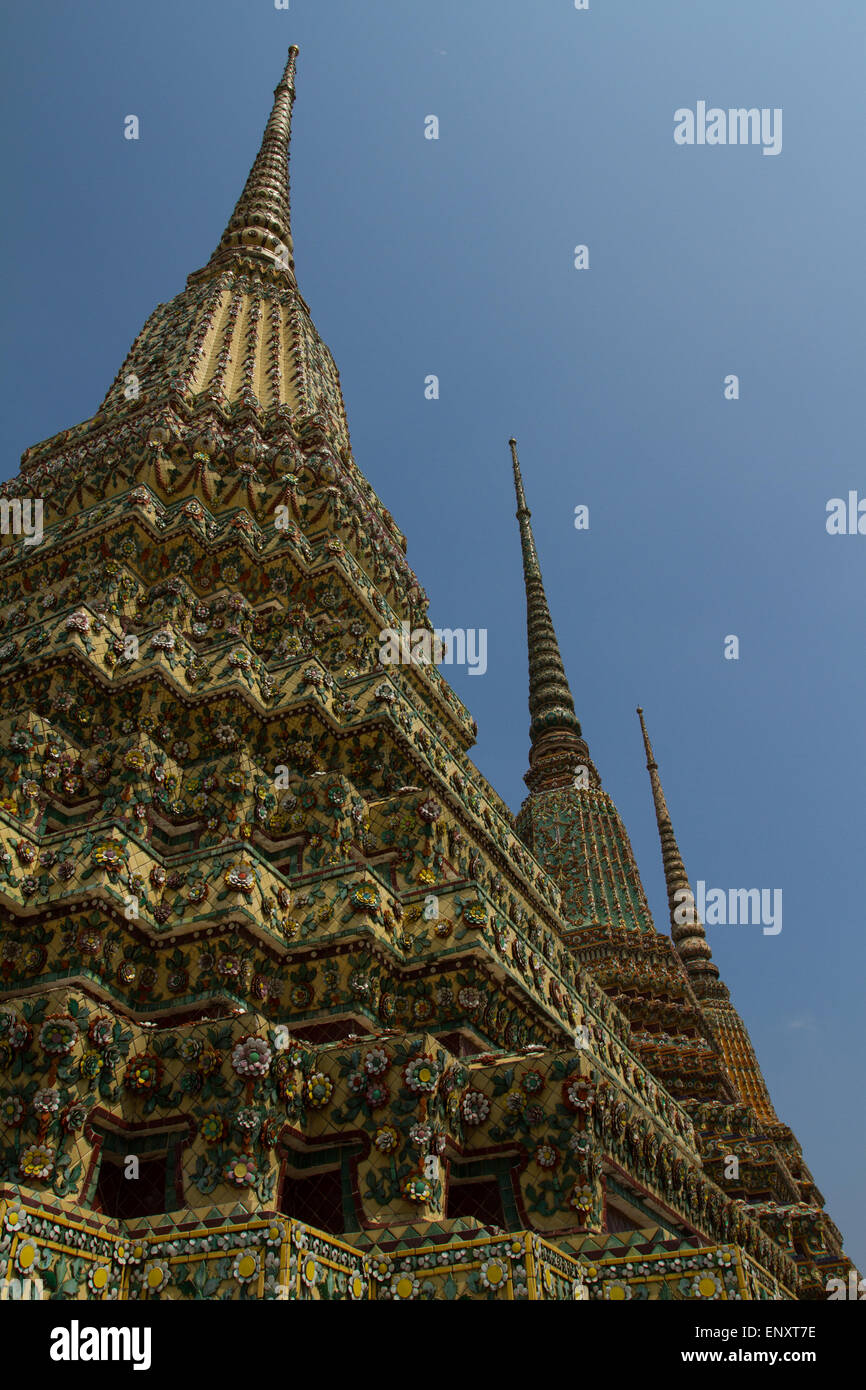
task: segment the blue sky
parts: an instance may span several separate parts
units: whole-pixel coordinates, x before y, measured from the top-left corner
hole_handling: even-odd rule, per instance
[[[23,448],[93,414],[145,317],[211,255],[252,162],[289,43],[300,44],[292,165],[293,226],[299,285],[341,370],[355,457],[409,538],[409,559],[429,593],[437,626],[488,629],[488,672],[453,671],[453,683],[480,724],[475,760],[515,810],[522,798],[528,739],[523,598],[507,439],[516,434],[548,593],[585,737],[630,833],[658,926],[668,923],[664,886],[635,706],[643,703],[688,872],[713,886],[782,888],[783,932],[768,937],[756,925],[710,929],[715,957],[750,1030],[779,1114],[793,1127],[852,1256],[866,1264],[862,1042],[864,951],[864,536],[827,536],[826,501],[866,487],[860,423],[864,350],[862,57],[866,16],[861,0],[728,0],[724,6],[597,0],[582,14],[567,0],[445,0],[421,7],[392,0],[293,0],[287,13],[265,0],[156,0],[135,7],[45,2],[5,13],[2,140],[8,204],[4,251],[4,476],[15,474]],[[707,105],[783,108],[783,153],[770,159],[753,147],[678,147],[673,139],[675,109]],[[123,118],[132,112],[142,123],[139,142],[123,140]],[[574,245],[590,246],[590,269],[573,269]],[[740,660],[723,660],[725,635],[739,635]],[[723,399],[723,378],[740,376],[740,400]],[[573,529],[576,504],[590,506],[589,531]],[[424,400],[424,378],[440,377],[440,399]],[[423,139],[428,114],[440,118],[440,140]]]

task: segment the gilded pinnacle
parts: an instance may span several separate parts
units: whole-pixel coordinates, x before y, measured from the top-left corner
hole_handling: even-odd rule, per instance
[[[511,449],[526,594],[529,674],[530,741],[530,771],[525,778],[532,791],[572,783],[575,771],[580,766],[588,767],[590,784],[598,785],[598,776],[590,762],[562,661],[544,589],[517,452],[516,440],[512,438],[509,443]]]
[[[280,81],[274,91],[274,101],[259,151],[242,193],[208,267],[221,267],[239,259],[249,259],[283,271],[294,282],[293,245],[290,226],[289,159],[292,108],[295,96],[295,70],[298,47],[294,45],[289,49],[287,62]]]
[[[712,958],[703,923],[698,918],[688,878],[677,843],[642,710],[639,706],[637,710],[642,731],[661,847],[669,905],[672,939],[699,997],[704,997],[711,988],[717,995],[720,988],[719,971]],[[690,916],[691,922],[681,919]]]

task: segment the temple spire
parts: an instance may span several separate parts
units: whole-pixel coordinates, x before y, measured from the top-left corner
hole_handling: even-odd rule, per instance
[[[250,260],[283,270],[294,283],[294,263],[290,219],[289,175],[288,170],[292,108],[295,96],[295,67],[298,48],[293,45],[289,50],[287,63],[274,93],[274,101],[259,151],[237,204],[207,269],[223,266],[241,259]]]
[[[719,971],[714,962],[703,924],[699,919],[688,878],[677,843],[642,710],[639,706],[637,712],[642,730],[661,846],[669,906],[672,938],[678,953],[684,963],[698,999],[728,997],[727,989],[719,978]],[[691,921],[679,920],[690,917]]]
[[[660,838],[670,911],[671,932],[675,948],[685,967],[705,1018],[710,1024],[724,1059],[727,1071],[742,1099],[751,1105],[762,1124],[779,1124],[748,1030],[732,1002],[727,987],[720,978],[718,968],[713,961],[703,924],[700,920],[676,840],[642,710],[638,707]],[[677,917],[691,916],[692,921],[678,921]]]
[[[517,452],[516,439],[509,440],[512,457],[526,594],[529,672],[530,744],[530,769],[524,779],[532,792],[573,784],[578,768],[586,768],[586,786],[599,786],[600,782],[589,755],[574,708],[574,703],[562,661],[544,589]]]

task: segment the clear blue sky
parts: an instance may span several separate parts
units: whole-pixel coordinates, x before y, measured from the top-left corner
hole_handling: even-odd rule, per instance
[[[864,952],[864,537],[828,537],[826,501],[866,487],[862,435],[864,343],[862,70],[866,17],[862,0],[728,0],[724,6],[665,0],[593,0],[586,14],[566,0],[444,0],[425,6],[398,0],[293,0],[287,13],[266,0],[152,0],[144,5],[44,3],[5,8],[2,76],[5,227],[3,477],[16,473],[20,451],[93,413],[142,323],[212,252],[253,159],[289,43],[300,44],[292,171],[294,236],[300,286],[341,370],[356,459],[403,528],[436,625],[489,630],[488,673],[452,679],[480,724],[476,762],[516,810],[528,746],[523,597],[506,439],[516,433],[554,620],[590,750],[627,824],[659,927],[668,916],[635,705],[643,703],[688,872],[714,886],[783,888],[783,932],[772,937],[751,926],[711,929],[713,950],[754,1041],[779,1114],[794,1128],[853,1257],[866,1264],[862,1047]],[[672,113],[697,104],[783,108],[783,153],[770,159],[753,147],[677,147]],[[740,375],[740,401],[722,399],[725,374]],[[590,505],[590,531],[573,530],[575,504]],[[590,245],[590,270],[573,270],[575,244]],[[125,115],[140,116],[141,140],[123,140]],[[740,636],[740,661],[723,660],[723,638]],[[440,376],[440,400],[423,399],[426,374]],[[438,143],[422,138],[427,114],[441,120]]]

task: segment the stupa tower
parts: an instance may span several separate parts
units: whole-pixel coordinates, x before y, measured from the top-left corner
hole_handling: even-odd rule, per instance
[[[806,1164],[796,1136],[777,1116],[747,1028],[730,999],[729,991],[714,961],[677,842],[642,709],[638,708],[660,840],[669,907],[672,939],[689,975],[697,999],[718,1043],[738,1095],[755,1117],[756,1125],[749,1125],[750,1139],[745,1158],[753,1158],[749,1150],[757,1149],[761,1162],[754,1180],[768,1216],[775,1209],[777,1223],[789,1222],[791,1243],[805,1278],[814,1277],[810,1270],[815,1254],[842,1256],[842,1238],[823,1208],[825,1202]],[[719,1160],[720,1149],[737,1150],[733,1135],[729,1130],[725,1143],[719,1144],[720,1134],[708,1139],[708,1167],[724,1171],[724,1159]],[[701,1114],[691,1111],[708,1131],[720,1123],[722,1116],[706,1109]],[[768,1183],[769,1162],[780,1181]],[[786,1192],[787,1200],[773,1202],[771,1198]]]
[[[526,593],[531,726],[529,768],[525,778],[530,791],[516,822],[522,836],[561,888],[571,950],[630,1018],[634,1042],[651,1068],[676,1095],[731,1101],[735,1092],[716,1041],[703,1016],[686,972],[668,937],[656,932],[628,836],[611,797],[604,790],[578,722],[547,603],[514,439],[510,440]]]
[[[671,922],[671,936],[677,951],[684,964],[705,1016],[709,1017],[739,1095],[749,1103],[762,1123],[775,1125],[778,1121],[747,1030],[732,1004],[727,986],[721,981],[718,968],[714,962],[677,844],[642,710],[638,710],[644,742],[662,853]]]
[[[731,1195],[705,1166],[691,1101],[730,1104],[736,1091],[679,956],[653,928],[625,832],[588,758],[553,635],[522,491],[518,496],[530,604],[533,724],[529,804],[517,821],[468,757],[476,726],[436,666],[386,660],[385,633],[429,627],[426,595],[406,560],[406,540],[354,461],[338,373],[297,286],[290,220],[288,162],[297,50],[290,50],[257,158],[214,254],[145,325],[92,418],[24,452],[20,474],[0,489],[7,527],[0,546],[0,841],[0,1274],[34,1272],[61,1298],[494,1299],[798,1297],[807,1286],[784,1231]],[[676,1065],[649,1027],[650,1013],[675,1039],[690,1039]],[[20,523],[36,499],[44,506],[44,535],[22,535]],[[845,1262],[816,1253],[821,1276]],[[580,794],[570,788],[579,762],[589,778]]]
[[[736,1198],[756,1210],[797,1261],[802,1284],[820,1297],[821,1268],[843,1258],[840,1234],[823,1210],[823,1199],[803,1161],[795,1136],[776,1117],[750,1040],[713,963],[703,927],[692,911],[687,925],[678,921],[682,892],[690,892],[641,713],[641,719],[661,839],[672,922],[672,938],[655,930],[627,833],[591,759],[578,721],[547,602],[514,438],[510,442],[526,594],[529,673],[530,745],[529,794],[517,820],[519,831],[561,887],[571,950],[630,1020],[631,1044],[648,1067],[682,1103],[695,1121],[704,1167]]]

